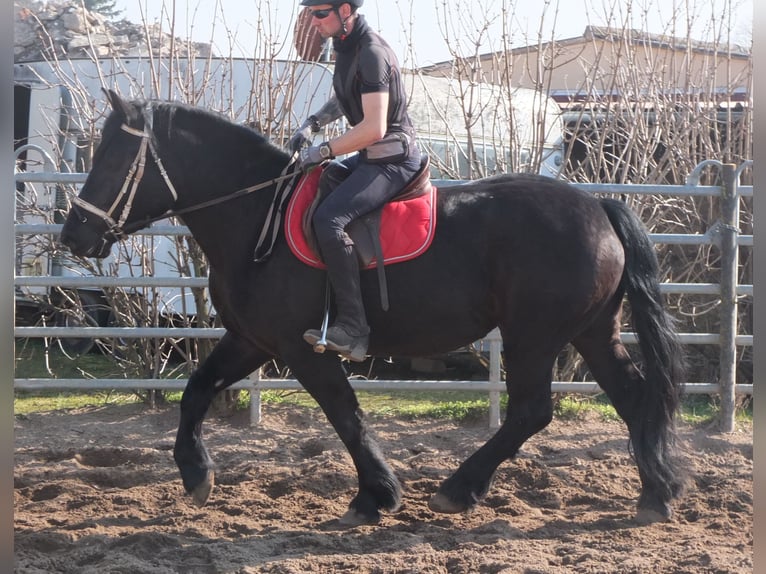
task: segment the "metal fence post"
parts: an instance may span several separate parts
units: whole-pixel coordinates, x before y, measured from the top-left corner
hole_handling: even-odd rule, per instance
[[[260,386],[260,368],[248,375],[248,379],[252,385],[249,386],[250,398],[250,426],[258,426],[261,422],[262,411],[261,410],[262,402]]]
[[[737,298],[738,264],[739,208],[738,177],[735,164],[724,164],[721,171],[723,180],[721,203],[721,211],[722,223],[720,231],[721,269],[720,294],[721,299],[720,314],[720,353],[719,380],[721,401],[720,426],[721,432],[734,432],[735,421],[736,397],[735,393],[736,371]]]
[[[496,386],[501,383],[501,361],[502,341],[499,332],[496,328],[490,335],[490,358],[489,381],[491,385]],[[497,429],[500,425],[500,392],[492,389],[489,393],[489,425],[490,429]]]

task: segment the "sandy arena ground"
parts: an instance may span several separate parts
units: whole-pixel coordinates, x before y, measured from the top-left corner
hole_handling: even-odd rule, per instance
[[[206,508],[195,508],[184,494],[171,454],[178,416],[177,407],[154,410],[133,404],[15,417],[15,552],[17,573],[137,574],[300,573],[350,572],[371,573],[554,573],[751,573],[753,569],[752,425],[723,436],[710,429],[681,428],[688,449],[693,476],[688,494],[676,506],[673,522],[642,527],[632,520],[639,487],[637,471],[628,454],[626,429],[621,423],[596,420],[556,421],[526,444],[517,459],[501,465],[487,499],[472,514],[451,516],[429,512],[426,502],[445,478],[490,435],[485,422],[461,425],[448,421],[370,418],[370,424],[405,490],[402,510],[385,516],[379,526],[342,529],[336,524],[355,491],[355,472],[346,451],[318,409],[266,405],[262,427],[249,428],[246,413],[206,421],[206,441],[218,466],[215,489]]]

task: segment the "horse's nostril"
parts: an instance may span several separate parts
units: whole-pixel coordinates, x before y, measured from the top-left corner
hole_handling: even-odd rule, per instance
[[[65,225],[60,234],[58,239],[58,243],[69,250],[73,255],[81,255],[82,250],[79,246],[79,243],[76,234],[71,231],[66,224]]]

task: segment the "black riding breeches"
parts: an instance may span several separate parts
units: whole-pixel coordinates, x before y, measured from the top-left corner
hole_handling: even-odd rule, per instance
[[[414,176],[420,168],[420,153],[415,149],[407,159],[397,163],[385,163],[375,164],[366,162],[357,154],[340,162],[350,169],[350,175],[320,203],[315,212],[312,221],[315,233],[322,253],[335,249],[343,248],[350,245],[351,241],[345,231],[346,226],[354,220],[382,206],[400,191]]]

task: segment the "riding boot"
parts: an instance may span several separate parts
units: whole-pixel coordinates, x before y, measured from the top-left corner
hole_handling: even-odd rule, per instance
[[[359,362],[365,360],[369,339],[369,327],[366,320],[360,286],[359,265],[351,243],[340,248],[323,250],[323,258],[327,266],[329,278],[335,295],[337,315],[332,325],[328,328],[326,336],[327,348],[340,353],[343,357]],[[304,340],[314,346],[321,338],[321,330],[311,329],[304,333]]]

